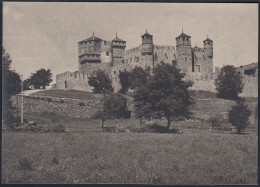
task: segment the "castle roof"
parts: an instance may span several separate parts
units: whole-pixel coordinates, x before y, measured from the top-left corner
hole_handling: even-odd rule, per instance
[[[207,39],[203,41],[214,41],[212,40],[207,36]]]
[[[178,37],[175,38],[184,37],[190,37],[188,38],[192,37],[182,32]]]
[[[117,33],[116,32],[116,36],[112,41],[127,42],[117,37]]]
[[[99,41],[97,42],[103,41],[103,40],[95,36],[94,37],[94,32],[93,35],[93,36],[87,39],[80,41],[79,43],[83,42],[94,41]]]
[[[146,33],[141,36],[141,37],[148,36],[154,36],[150,34],[149,34],[146,29]]]

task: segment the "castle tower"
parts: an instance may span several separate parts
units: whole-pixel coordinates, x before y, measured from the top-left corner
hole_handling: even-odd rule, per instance
[[[207,35],[207,39],[203,41],[204,45],[204,50],[207,56],[207,57],[212,58],[213,58],[213,40],[209,39]]]
[[[178,54],[177,61],[177,67],[181,69],[185,72],[192,72],[192,56],[191,41],[191,37],[183,32],[183,29],[182,32],[177,38],[176,36],[176,42],[177,56]]]
[[[100,54],[101,50],[101,44],[103,41],[103,40],[95,36],[93,32],[93,36],[87,39],[78,42],[78,71],[81,72],[87,70],[89,65],[92,64],[100,64],[101,62]]]
[[[117,64],[122,63],[123,59],[126,46],[126,41],[123,40],[117,37],[117,33],[116,32],[116,36],[112,41],[112,66],[116,66]]]
[[[154,67],[153,54],[154,49],[153,42],[153,35],[149,34],[146,29],[146,33],[141,36],[142,40],[142,44],[139,46],[140,56],[140,66],[144,68],[150,66],[148,67],[152,68]]]

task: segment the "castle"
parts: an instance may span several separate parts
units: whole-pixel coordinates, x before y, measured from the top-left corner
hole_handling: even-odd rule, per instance
[[[120,90],[120,85],[118,76],[121,71],[131,71],[135,66],[139,66],[143,68],[148,67],[152,69],[160,62],[171,63],[169,64],[176,63],[178,68],[182,70],[186,75],[185,79],[198,80],[214,80],[213,65],[213,41],[207,37],[203,42],[204,47],[200,48],[196,46],[194,47],[191,46],[191,36],[188,35],[182,32],[176,39],[176,47],[174,46],[157,45],[153,44],[153,35],[149,34],[146,29],[146,33],[141,36],[142,42],[140,46],[132,49],[126,50],[126,42],[117,36],[111,41],[107,41],[99,38],[94,35],[87,39],[78,42],[78,71],[74,72],[65,72],[56,76],[56,88],[61,89],[72,89],[90,91],[93,89],[88,85],[88,78],[92,72],[98,69],[105,70],[110,76],[115,91]]]

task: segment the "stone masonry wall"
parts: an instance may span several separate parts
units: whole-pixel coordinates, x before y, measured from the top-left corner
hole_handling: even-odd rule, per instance
[[[79,99],[61,98],[41,96],[34,97],[32,96],[24,96],[23,100],[24,108],[24,112],[34,112],[38,113],[49,112],[55,113],[58,116],[67,116],[77,118],[89,118],[93,116],[93,114],[101,108],[101,101],[99,100],[83,100]],[[16,106],[16,97],[12,95],[11,100],[14,107]],[[21,96],[18,96],[18,101],[19,107],[18,105],[19,112],[20,110]]]

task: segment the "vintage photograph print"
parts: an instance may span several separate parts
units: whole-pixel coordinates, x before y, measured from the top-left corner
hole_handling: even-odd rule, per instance
[[[179,3],[59,2],[3,2],[2,84],[2,135],[1,182],[5,184],[117,184],[180,185],[246,185],[258,183],[258,3]]]

